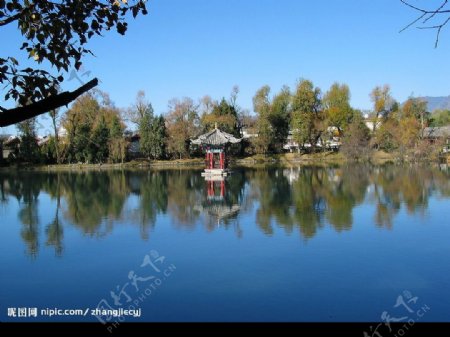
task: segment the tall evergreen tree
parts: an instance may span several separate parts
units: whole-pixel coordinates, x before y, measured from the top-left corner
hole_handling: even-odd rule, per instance
[[[164,157],[166,151],[167,135],[167,131],[165,125],[165,120],[163,116],[154,117],[151,126],[150,149],[150,155],[155,159],[160,159]]]
[[[146,109],[142,111],[141,116],[140,114],[138,125],[139,129],[140,141],[140,152],[144,155],[149,159],[151,159],[152,137],[153,110],[152,104],[148,104]]]

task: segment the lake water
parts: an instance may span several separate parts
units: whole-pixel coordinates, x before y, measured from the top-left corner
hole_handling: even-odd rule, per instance
[[[200,170],[119,171],[41,173],[11,171],[0,173],[0,321],[102,321],[107,323],[118,319],[97,313],[98,319],[89,309],[141,309],[141,317],[126,316],[125,321],[279,321],[322,322],[399,320],[450,321],[450,169],[390,165],[381,167],[351,165],[340,167],[317,168],[311,167],[251,169],[237,169],[223,182],[205,181]],[[65,310],[82,309],[76,315],[54,316],[48,314],[55,308]]]

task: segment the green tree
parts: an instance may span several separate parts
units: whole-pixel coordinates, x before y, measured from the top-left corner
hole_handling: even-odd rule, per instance
[[[352,160],[365,159],[369,159],[370,151],[370,132],[363,120],[361,114],[356,113],[353,119],[347,127],[343,137],[342,138],[342,144],[340,149],[344,156]]]
[[[89,155],[94,161],[98,163],[102,163],[106,162],[109,156],[109,148],[110,132],[105,120],[103,116],[100,121],[93,131],[90,141],[89,151]]]
[[[215,124],[221,130],[234,135],[235,136],[240,137],[240,132],[238,120],[238,115],[236,110],[233,105],[225,100],[223,97],[219,104],[214,104],[211,113],[207,113],[203,115],[201,119],[201,123],[205,132],[209,131],[215,127]]]
[[[398,148],[398,143],[396,137],[397,137],[396,133],[398,132],[399,123],[397,119],[393,118],[388,118],[385,122],[378,127],[373,138],[374,147],[388,152],[392,152]]]
[[[140,118],[139,128],[140,140],[140,149],[141,153],[145,155],[149,159],[160,159],[164,157],[166,153],[167,134],[164,117],[162,116],[155,117],[153,114],[153,109],[151,103],[146,110],[142,114]]]
[[[67,132],[67,137],[64,144],[62,158],[66,161],[71,162],[74,160],[83,162],[92,160],[88,152],[87,148],[89,144],[92,129],[96,119],[100,116],[101,108],[97,98],[93,93],[88,93],[77,98],[69,110],[64,114],[62,121],[63,126]]]
[[[123,136],[124,125],[121,122],[119,118],[116,115],[113,119],[110,133],[109,148],[109,156],[111,161],[115,163],[119,162],[123,163],[125,159],[126,155],[126,142]]]
[[[270,90],[269,86],[265,85],[257,91],[253,99],[253,109],[258,115],[256,123],[256,129],[258,136],[254,140],[255,147],[258,153],[266,154],[268,151],[271,143],[274,138],[274,131],[270,122],[271,106],[269,96]]]
[[[48,163],[53,163],[51,164],[57,163],[56,143],[55,138],[54,136],[49,136],[48,140],[44,143],[40,145],[39,150],[42,163],[43,162]]]
[[[450,110],[435,110],[432,115],[430,121],[430,126],[435,127],[450,125]]]
[[[35,117],[24,121],[17,124],[17,128],[21,139],[19,149],[18,157],[21,161],[32,162],[37,162],[39,158],[39,149],[37,144],[36,123]]]
[[[328,126],[336,127],[341,134],[343,131],[351,121],[353,117],[354,112],[350,105],[350,90],[348,85],[344,84],[334,83],[331,87],[328,92],[326,92],[323,98],[323,104],[325,117],[327,121]]]
[[[144,155],[150,160],[151,156],[152,144],[152,139],[153,135],[152,134],[153,112],[153,109],[150,103],[142,114],[139,120],[139,130],[140,140],[139,144],[140,148],[140,152]]]
[[[165,124],[165,120],[163,116],[153,117],[153,121],[151,127],[151,141],[150,152],[151,156],[155,159],[160,159],[164,157],[166,153],[167,133]]]
[[[77,127],[77,131],[73,138],[71,142],[71,148],[72,150],[68,157],[69,162],[72,162],[72,160],[76,160],[78,162],[84,162],[88,163],[93,161],[92,152],[90,146],[90,138],[92,130],[92,125],[86,122],[81,124]]]
[[[93,53],[85,46],[94,35],[102,36],[105,31],[116,29],[118,33],[123,35],[127,29],[126,15],[131,12],[134,18],[140,13],[147,14],[146,0],[62,1],[50,1],[38,0],[32,1],[0,0],[0,27],[17,23],[18,31],[22,38],[20,50],[29,58],[34,60],[38,65],[31,67],[22,66],[16,57],[10,56],[0,58],[0,83],[5,90],[4,101],[14,100],[20,107],[7,110],[0,106],[0,127],[10,125],[52,110],[67,104],[98,84],[98,80],[94,79],[72,92],[58,93],[59,86],[63,81],[69,69],[73,67],[79,69],[84,55]],[[44,63],[52,67],[38,66]]]
[[[119,111],[110,100],[108,94],[98,91],[80,96],[66,113],[63,118],[62,126],[67,130],[67,137],[63,149],[64,149],[62,157],[66,160],[70,162],[74,160],[85,162],[105,162],[108,158],[110,151],[112,145],[115,149],[110,160],[115,161],[123,160],[125,153],[125,140],[123,140],[121,135],[124,127]]]
[[[309,80],[301,79],[298,84],[295,92],[293,96],[291,122],[291,126],[293,133],[293,139],[301,146],[306,143],[310,143],[313,153],[315,150],[316,142],[320,137],[323,130],[323,114],[321,110],[321,91],[318,87],[314,87],[313,83]]]
[[[271,106],[269,120],[272,127],[273,133],[273,138],[272,147],[273,151],[277,152],[281,152],[282,148],[286,141],[288,135],[289,129],[291,109],[291,95],[289,87],[283,86],[279,93],[275,95],[271,103]]]

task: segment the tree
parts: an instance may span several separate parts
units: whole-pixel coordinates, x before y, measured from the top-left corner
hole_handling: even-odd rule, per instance
[[[170,153],[179,157],[180,159],[189,155],[189,140],[197,136],[199,129],[198,105],[195,104],[191,98],[186,97],[181,100],[177,99],[173,99],[169,101],[169,111],[166,115],[168,138],[168,149]]]
[[[78,162],[84,162],[88,163],[93,161],[92,148],[90,145],[90,136],[92,132],[92,125],[91,125],[85,121],[77,127],[77,132],[72,140],[71,145],[72,150],[68,158],[69,163],[74,159]]]
[[[140,140],[139,144],[140,152],[144,155],[149,159],[151,158],[152,135],[153,109],[151,104],[146,106],[146,108],[141,110],[142,114],[139,117],[139,130]]]
[[[398,128],[395,134],[395,139],[397,143],[400,157],[402,158],[411,150],[416,146],[420,138],[421,130],[421,126],[418,120],[413,116],[408,116],[401,119],[398,124]]]
[[[258,90],[253,98],[253,109],[258,115],[256,124],[256,128],[258,136],[254,139],[255,146],[258,153],[266,154],[272,141],[274,137],[274,131],[271,125],[270,121],[270,117],[271,109],[269,96],[270,88],[267,84]]]
[[[435,110],[432,115],[431,118],[430,122],[430,126],[435,127],[450,125],[450,110]]]
[[[283,86],[279,93],[274,96],[272,100],[271,105],[269,120],[273,131],[273,136],[272,149],[276,152],[281,152],[282,148],[286,141],[288,134],[289,130],[291,107],[291,95],[289,87]]]
[[[57,163],[56,146],[55,136],[48,136],[48,137],[45,142],[42,143],[39,147],[39,154],[40,158],[39,158],[41,163],[45,163],[52,164]]]
[[[374,146],[375,148],[383,150],[388,152],[392,152],[398,148],[397,135],[399,128],[399,121],[395,118],[389,118],[376,129],[373,140]]]
[[[146,116],[150,113],[153,114],[153,108],[150,102],[146,99],[146,95],[143,90],[139,90],[136,96],[135,103],[130,107],[126,113],[126,118],[133,123],[139,128],[139,126],[142,120]]]
[[[423,100],[416,98],[409,98],[404,104],[402,108],[402,117],[407,118],[409,117],[414,118],[419,121],[421,130],[423,130],[428,123],[429,116],[430,114],[427,110],[427,102]]]
[[[322,122],[323,120],[323,115],[321,109],[322,102],[320,97],[321,91],[318,87],[314,87],[313,83],[309,80],[301,79],[298,84],[295,92],[293,96],[292,106],[291,125],[293,132],[293,138],[300,146],[306,143],[310,143],[313,153],[315,150],[316,142],[320,137],[323,130]]]
[[[106,123],[104,116],[102,116],[99,122],[94,129],[91,137],[90,138],[90,142],[89,146],[90,152],[90,156],[94,161],[98,163],[102,163],[106,162],[106,161],[109,156],[109,145],[108,147],[110,135],[109,129]]]
[[[415,98],[409,98],[399,111],[395,106],[391,112],[383,119],[383,123],[379,126],[375,132],[374,142],[377,148],[390,152],[396,151],[400,158],[410,153],[416,148],[420,140],[423,130],[428,123],[428,117],[429,113],[426,110],[426,102]]]
[[[87,148],[89,144],[91,132],[95,121],[100,115],[100,105],[96,96],[92,93],[88,93],[77,98],[69,110],[65,114],[63,117],[62,124],[67,132],[67,137],[63,155],[64,160],[71,162],[74,160],[83,162],[92,160],[92,159]]]
[[[353,117],[353,110],[350,105],[350,90],[348,85],[344,84],[334,83],[331,87],[328,92],[326,92],[323,98],[323,104],[325,117],[327,121],[328,126],[336,127],[339,131],[340,134],[351,121]]]
[[[35,117],[24,121],[17,124],[17,129],[18,129],[21,140],[19,148],[18,158],[23,161],[37,162],[39,150],[37,145],[36,122]]]
[[[238,117],[237,112],[234,107],[223,98],[222,99],[219,104],[214,104],[211,113],[202,114],[201,123],[205,132],[212,130],[217,124],[217,127],[226,132],[234,135],[239,137],[240,133],[238,121]]]
[[[233,87],[228,100],[224,98],[219,103],[207,95],[202,98],[199,103],[199,107],[201,114],[201,123],[203,132],[211,131],[217,124],[218,128],[235,136],[240,138],[241,128],[239,117],[241,110],[237,103],[237,99],[239,92],[239,87],[235,85]]]
[[[165,120],[163,116],[157,116],[159,117],[154,117],[151,126],[150,152],[150,155],[155,159],[160,159],[164,157],[166,152],[167,132],[165,124]]]
[[[237,98],[240,91],[239,87],[238,85],[234,85],[230,94],[229,104],[233,107],[237,114],[238,113],[240,112],[240,108],[237,103]]]
[[[433,9],[427,9],[423,8],[413,5],[408,1],[404,0],[400,0],[403,4],[413,9],[419,13],[419,16],[402,29],[401,32],[409,28],[415,24],[420,21],[422,25],[417,27],[418,29],[435,30],[436,32],[435,45],[435,49],[438,45],[441,31],[447,24],[450,20],[450,9],[448,6],[448,0],[441,0],[441,3]]]
[[[9,56],[0,58],[0,83],[5,89],[4,101],[13,100],[20,105],[16,108],[7,110],[0,106],[0,127],[10,125],[55,109],[69,103],[98,84],[98,80],[94,79],[72,92],[66,92],[58,93],[59,87],[70,68],[79,69],[82,63],[82,57],[93,52],[85,47],[89,41],[95,34],[101,36],[106,31],[116,29],[119,34],[125,34],[127,27],[126,16],[130,11],[135,18],[138,14],[147,14],[146,0],[66,1],[52,1],[36,0],[32,1],[6,0],[0,0],[0,27],[16,23],[23,42],[20,48],[29,59],[33,59],[37,63],[36,67],[22,67],[17,57]],[[52,68],[52,73],[46,70]]]
[[[66,143],[64,147],[64,158],[70,162],[74,160],[85,162],[105,162],[108,158],[112,144],[112,138],[115,138],[117,142],[113,142],[116,146],[112,160],[115,161],[120,161],[124,158],[125,144],[121,137],[124,126],[122,123],[119,110],[114,105],[107,94],[99,91],[93,91],[78,98],[64,116],[62,125],[66,129],[67,133]],[[114,132],[114,137],[110,132],[110,130]]]
[[[394,109],[395,106],[394,101],[391,95],[390,86],[386,84],[382,87],[378,86],[373,89],[370,95],[370,97],[374,105],[374,110],[373,128],[372,132],[375,132],[376,128],[379,127],[380,123],[386,120],[389,115]]]
[[[126,155],[126,142],[123,136],[124,126],[121,122],[117,115],[113,119],[110,133],[109,148],[109,156],[111,161],[116,163],[119,162],[123,163],[125,159]]]
[[[352,121],[348,126],[342,138],[342,144],[340,149],[344,156],[351,160],[365,159],[369,159],[370,149],[369,143],[370,137],[370,133],[362,118],[361,114],[356,113]]]

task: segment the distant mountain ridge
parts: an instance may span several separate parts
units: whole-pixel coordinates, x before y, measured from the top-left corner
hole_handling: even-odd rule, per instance
[[[445,109],[450,110],[450,95],[448,96],[441,96],[435,97],[429,96],[419,97],[419,99],[421,99],[427,102],[428,111],[432,112],[438,109]]]

